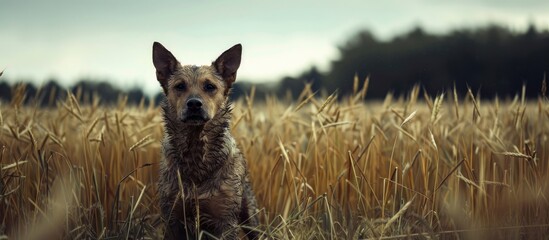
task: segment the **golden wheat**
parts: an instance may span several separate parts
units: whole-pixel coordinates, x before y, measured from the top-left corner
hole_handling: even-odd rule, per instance
[[[261,210],[262,230],[267,238],[294,239],[341,239],[363,238],[392,239],[409,238],[476,239],[486,237],[509,238],[539,238],[549,234],[549,105],[544,97],[532,103],[519,98],[481,102],[470,92],[458,103],[457,94],[440,95],[433,100],[425,93],[425,102],[418,101],[419,88],[415,87],[407,98],[395,99],[389,94],[384,102],[363,102],[368,81],[360,89],[355,79],[354,94],[337,101],[336,95],[321,97],[307,89],[295,104],[270,97],[261,102],[253,102],[253,96],[235,102],[232,131],[248,161],[253,184]],[[162,227],[158,214],[156,187],[160,147],[163,131],[160,109],[151,106],[129,107],[123,100],[115,107],[100,107],[97,100],[90,105],[79,105],[78,97],[71,95],[56,108],[45,109],[21,105],[23,97],[19,89],[13,101],[0,106],[0,238],[19,238],[36,239],[48,236],[67,239],[95,238],[160,238]]]

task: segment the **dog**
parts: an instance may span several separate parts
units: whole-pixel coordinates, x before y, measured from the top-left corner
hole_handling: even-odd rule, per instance
[[[238,148],[229,130],[231,109],[228,98],[232,85],[236,81],[236,76],[241,60],[242,46],[238,44],[225,51],[210,66],[181,65],[171,52],[158,42],[153,43],[153,63],[156,70],[156,76],[166,97],[162,104],[165,134],[162,144],[162,158],[158,186],[161,215],[166,225],[164,239],[195,239],[201,236],[235,240],[239,235],[238,226],[242,226],[243,231],[249,239],[258,239],[257,227],[259,223],[257,215],[257,203],[250,183],[246,159]]]

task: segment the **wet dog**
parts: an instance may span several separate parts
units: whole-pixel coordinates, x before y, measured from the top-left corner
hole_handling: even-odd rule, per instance
[[[258,225],[256,201],[249,180],[246,160],[238,148],[229,130],[231,111],[228,96],[241,61],[242,46],[238,44],[222,53],[212,64],[207,66],[181,65],[171,52],[156,41],[153,45],[153,58],[157,79],[162,87],[166,98],[162,105],[165,128],[165,134],[162,145],[163,158],[158,186],[161,214],[166,224],[165,239],[196,239],[202,232],[205,237],[212,236],[225,239],[236,239],[239,233],[238,227],[243,226],[244,233],[251,239],[257,239],[258,233],[254,230]]]

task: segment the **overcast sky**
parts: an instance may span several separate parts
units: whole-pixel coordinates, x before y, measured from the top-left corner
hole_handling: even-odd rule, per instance
[[[208,64],[222,52],[237,43],[243,43],[243,57],[238,79],[257,82],[275,80],[287,75],[295,75],[315,64],[325,71],[331,60],[337,58],[337,47],[359,29],[368,29],[381,39],[387,39],[418,25],[424,27],[427,31],[441,33],[454,28],[486,25],[490,23],[498,23],[522,32],[530,22],[542,29],[549,29],[549,0],[464,0],[458,1],[420,0],[303,1],[289,0],[265,1],[152,1],[148,0],[114,1],[85,1],[2,0],[0,4],[0,70],[5,69],[5,78],[11,81],[25,79],[32,80],[39,84],[50,78],[57,78],[65,87],[84,77],[110,79],[115,86],[142,87],[150,94],[161,90],[155,78],[151,57],[152,41],[160,41],[184,64]]]

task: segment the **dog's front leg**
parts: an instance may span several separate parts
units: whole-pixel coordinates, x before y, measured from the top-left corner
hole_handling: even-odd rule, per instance
[[[165,194],[160,193],[160,205],[161,215],[163,220],[165,224],[164,239],[174,240],[177,239],[196,239],[196,225],[194,219],[192,210],[188,208],[184,210],[183,204],[172,196]]]
[[[192,219],[186,218],[181,214],[181,210],[182,210],[179,206],[174,208],[171,206],[160,206],[162,207],[161,211],[164,219],[166,228],[164,234],[164,239],[172,240],[181,239],[196,239],[196,227],[195,223]]]
[[[168,222],[164,235],[164,239],[170,240],[174,240],[187,239],[192,240],[196,239],[195,224],[191,221],[181,222],[175,219],[173,219]]]
[[[216,238],[229,240],[238,239],[238,229],[236,225],[236,222],[234,217],[229,217],[231,218],[219,218],[211,221],[211,225],[210,223],[206,228],[210,230],[209,234],[210,234],[216,237]],[[205,238],[208,239],[210,238]]]

